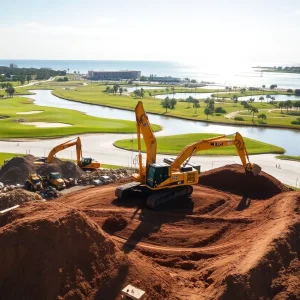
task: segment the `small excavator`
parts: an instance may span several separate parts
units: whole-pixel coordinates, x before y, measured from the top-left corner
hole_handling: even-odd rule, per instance
[[[250,163],[248,155],[243,138],[239,133],[235,134],[234,138],[229,138],[225,135],[202,140],[196,142],[186,146],[174,160],[164,160],[169,163],[156,163],[157,144],[156,139],[141,101],[139,101],[135,109],[137,130],[139,169],[139,174],[133,174],[134,181],[118,187],[115,191],[115,195],[120,199],[125,199],[134,193],[139,192],[146,193],[147,197],[147,206],[153,209],[157,209],[164,203],[180,197],[187,197],[191,195],[193,191],[192,185],[198,184],[200,170],[200,166],[189,163],[191,157],[198,151],[223,147],[234,145],[247,174],[253,175],[257,175],[261,172],[261,167],[255,164]],[[141,134],[146,147],[146,166],[142,165],[141,142]]]
[[[73,146],[76,146],[77,163],[78,166],[84,170],[95,170],[99,168],[100,168],[100,163],[91,158],[83,158],[82,155],[82,147],[81,140],[78,136],[77,138],[70,140],[59,145],[53,148],[49,153],[47,158],[43,158],[38,160],[34,162],[34,164],[38,164],[51,163],[56,153],[63,150]]]

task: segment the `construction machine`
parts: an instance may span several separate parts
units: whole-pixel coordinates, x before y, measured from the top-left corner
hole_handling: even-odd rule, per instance
[[[28,178],[25,183],[25,188],[31,191],[42,191],[43,189],[42,178],[36,172],[32,172],[28,177]]]
[[[86,158],[82,157],[82,147],[81,140],[78,136],[77,138],[71,140],[63,143],[53,148],[49,153],[48,157],[43,159],[40,159],[35,162],[35,164],[39,164],[50,163],[52,162],[54,157],[58,152],[73,146],[76,146],[77,164],[78,166],[84,170],[95,170],[99,168],[100,168],[100,163],[91,158]]]
[[[60,173],[58,172],[51,172],[49,175],[42,177],[45,186],[49,184],[54,187],[58,190],[62,190],[66,188],[66,186],[65,182],[61,177]]]
[[[142,192],[147,194],[147,205],[151,208],[156,209],[166,202],[177,198],[191,195],[193,191],[192,185],[197,184],[199,179],[200,167],[190,163],[190,158],[198,151],[223,147],[234,145],[245,169],[245,172],[254,175],[258,175],[261,169],[258,165],[250,163],[248,154],[242,136],[238,133],[235,134],[234,138],[224,135],[203,140],[198,141],[185,147],[174,160],[168,160],[167,163],[156,163],[157,144],[155,136],[151,128],[151,125],[145,112],[141,101],[139,101],[135,109],[137,130],[139,170],[138,174],[133,174],[133,182],[120,186],[116,189],[115,194],[119,199],[123,199],[136,192]],[[141,134],[146,147],[146,166],[142,165],[141,142]]]

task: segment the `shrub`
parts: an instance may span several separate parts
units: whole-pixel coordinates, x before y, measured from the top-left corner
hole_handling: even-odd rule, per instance
[[[300,97],[300,89],[295,89],[295,95],[299,95]]]
[[[215,112],[220,114],[225,113],[226,113],[226,109],[225,111],[222,107],[217,107],[215,110]]]
[[[217,116],[221,116],[223,114],[219,113],[214,114]]]
[[[296,125],[300,125],[300,118],[295,119],[297,120],[291,122],[291,124]]]
[[[239,116],[237,116],[233,118],[235,119],[233,120],[238,121],[244,121],[244,118]]]
[[[294,91],[291,89],[287,89],[287,92],[292,93]]]

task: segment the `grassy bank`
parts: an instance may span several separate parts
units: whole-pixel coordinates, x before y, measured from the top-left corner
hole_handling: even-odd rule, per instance
[[[280,155],[275,157],[282,160],[284,160],[299,161],[300,163],[300,156],[292,156],[284,155]]]
[[[136,132],[136,127],[135,122],[119,120],[100,118],[89,116],[77,111],[65,109],[41,106],[34,105],[31,100],[21,97],[14,97],[0,100],[0,138],[8,139],[9,138],[51,138],[71,135],[83,133],[129,133]],[[64,123],[72,125],[68,127],[50,128],[38,128],[34,126],[21,124],[24,122],[18,122],[24,120],[27,122],[37,122]],[[18,112],[29,112],[35,110],[39,110],[43,113],[31,114],[15,114]],[[159,130],[160,126],[154,125],[154,130]]]
[[[24,154],[18,154],[10,153],[0,152],[0,168],[3,165],[5,160],[10,159],[16,156],[24,156]]]
[[[157,138],[158,153],[163,154],[177,154],[186,146],[197,141],[220,135],[220,134],[201,133],[197,134],[188,134],[171,136],[161,137]],[[277,153],[284,153],[284,149],[280,147],[251,139],[247,138],[244,138],[245,143],[249,154]],[[197,155],[237,155],[235,146],[229,146],[227,147],[219,148],[202,151],[198,152]],[[137,138],[132,141],[130,138],[125,140],[119,140],[114,143],[115,146],[121,148],[128,150],[138,150],[137,142]],[[145,151],[145,147],[143,142],[142,145],[142,151],[146,152]]]
[[[230,102],[215,103],[215,108],[221,107],[227,112],[225,113],[215,113],[209,116],[205,115],[204,111],[207,106],[202,99],[200,102],[200,107],[196,111],[193,107],[193,105],[186,102],[178,102],[174,110],[169,110],[166,112],[161,105],[161,100],[151,97],[149,97],[147,91],[145,94],[146,96],[142,99],[131,96],[116,94],[118,95],[109,94],[105,93],[105,86],[93,83],[86,86],[74,86],[74,89],[67,90],[61,87],[52,87],[54,95],[64,99],[86,103],[130,110],[134,110],[138,100],[142,100],[146,111],[157,114],[200,121],[219,123],[235,124],[240,125],[249,125],[273,127],[291,128],[300,129],[300,126],[291,124],[291,122],[296,120],[297,116],[295,116],[284,114],[274,117],[268,110],[277,109],[277,105],[273,105],[269,103],[253,103],[252,105],[259,110],[255,117],[253,122],[252,120],[252,116],[243,116],[243,121],[234,120],[234,118],[226,118],[226,114],[233,112],[237,112],[244,109],[240,103],[237,104]],[[261,122],[256,116],[261,113],[267,114],[267,121]],[[51,88],[50,86],[42,85],[34,88]]]

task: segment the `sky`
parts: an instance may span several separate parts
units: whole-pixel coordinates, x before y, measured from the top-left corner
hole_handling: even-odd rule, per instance
[[[0,59],[68,59],[107,60],[159,60],[195,62],[224,62],[237,64],[250,62],[263,63],[300,63],[300,0],[294,0],[185,0],[112,0],[108,1],[96,0],[72,0],[8,1],[0,0],[1,16],[0,21]]]

